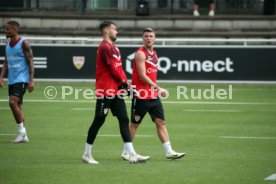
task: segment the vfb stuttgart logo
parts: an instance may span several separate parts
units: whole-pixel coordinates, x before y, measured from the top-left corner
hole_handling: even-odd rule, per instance
[[[83,56],[73,56],[73,63],[75,67],[79,70],[82,68],[85,62],[85,57]]]

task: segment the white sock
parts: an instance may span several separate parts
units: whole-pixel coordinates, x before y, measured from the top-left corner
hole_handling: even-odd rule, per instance
[[[163,144],[164,149],[167,155],[169,153],[173,150],[172,149],[170,142],[169,141],[164,143]]]
[[[18,124],[18,129],[19,133],[25,134],[26,132],[26,128],[24,127],[24,123],[22,122]]]
[[[86,142],[84,154],[90,154],[91,156],[92,149],[92,145],[87,143]]]
[[[125,143],[124,144],[124,151],[129,153],[130,154],[136,154],[136,153],[133,146],[132,142],[127,142]]]

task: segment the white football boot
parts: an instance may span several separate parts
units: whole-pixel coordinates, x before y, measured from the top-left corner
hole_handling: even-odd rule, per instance
[[[173,160],[181,158],[185,156],[187,154],[185,153],[178,153],[172,150],[170,153],[166,154],[166,158],[169,160]]]
[[[200,13],[196,10],[193,11],[193,16],[200,16]]]
[[[16,138],[16,139],[11,142],[15,143],[24,143],[29,142],[29,140],[26,133],[19,133]]]
[[[208,15],[211,16],[215,16],[215,11],[211,10],[210,10]]]
[[[143,163],[150,159],[150,156],[143,156],[136,153],[137,154],[130,154],[126,152],[123,152],[121,156],[122,159],[125,160],[129,161],[131,163]]]
[[[91,155],[92,154],[84,154],[82,157],[82,161],[88,164],[98,164],[100,163],[95,160],[94,159]]]

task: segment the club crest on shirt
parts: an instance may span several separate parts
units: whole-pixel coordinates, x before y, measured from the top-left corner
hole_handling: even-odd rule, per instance
[[[85,57],[83,56],[73,56],[73,63],[75,67],[79,70],[82,68],[85,62]]]
[[[137,115],[136,116],[135,114],[134,119],[137,123],[139,121],[141,117]]]

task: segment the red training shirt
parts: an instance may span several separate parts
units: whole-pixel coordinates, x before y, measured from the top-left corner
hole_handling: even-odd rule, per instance
[[[136,86],[136,90],[139,92],[139,96],[136,98],[143,99],[153,99],[157,98],[158,94],[157,90],[152,88],[152,87],[142,82],[139,78],[136,66],[136,60],[134,57],[133,66],[132,81],[132,85],[134,85]],[[153,50],[152,54],[148,52],[144,46],[142,46],[136,51],[141,51],[145,54],[146,58],[145,64],[146,70],[146,75],[155,83],[156,83],[157,73],[157,68],[158,60],[157,53]]]
[[[103,40],[99,46],[97,51],[96,66],[96,96],[98,97],[109,96],[113,96],[117,94],[118,91],[118,87],[121,83],[124,79],[127,83],[127,79],[122,67],[122,61],[119,49],[113,44],[112,44],[106,40]]]

